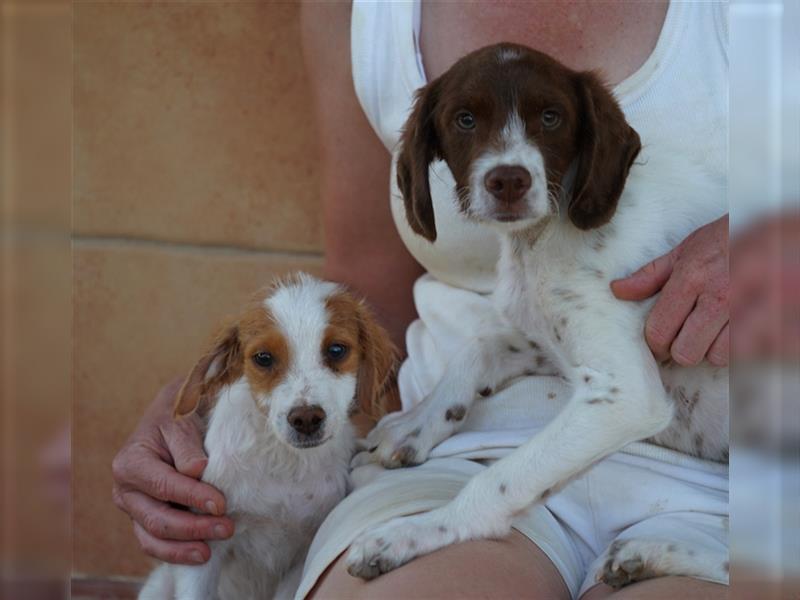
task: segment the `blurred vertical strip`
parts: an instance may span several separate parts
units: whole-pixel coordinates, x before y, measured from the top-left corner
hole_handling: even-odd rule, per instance
[[[800,2],[733,1],[730,5],[730,155],[729,188],[731,234],[732,325],[731,414],[731,566],[732,598],[800,598],[800,211],[800,20]]]
[[[66,598],[70,562],[69,517],[70,494],[69,479],[70,468],[69,419],[71,404],[71,256],[70,252],[71,190],[71,99],[72,73],[71,5],[67,2],[16,0],[0,0],[0,220],[0,287],[0,529],[0,598]]]

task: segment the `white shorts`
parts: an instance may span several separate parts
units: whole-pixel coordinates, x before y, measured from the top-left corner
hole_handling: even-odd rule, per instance
[[[545,505],[534,505],[512,525],[539,546],[557,567],[575,599],[593,585],[602,554],[614,540],[647,537],[687,546],[721,567],[728,559],[728,465],[702,460],[649,444],[635,443],[601,461],[550,498]],[[390,519],[437,508],[454,497],[470,477],[529,440],[561,411],[571,395],[571,388],[559,377],[522,377],[472,407],[460,431],[433,449],[427,463],[411,469],[385,471],[373,465],[354,470],[355,491],[327,517],[311,546],[297,597],[304,597],[325,570],[363,530]],[[406,344],[409,353],[397,377],[404,411],[424,400],[442,377],[449,358],[471,339],[472,332],[484,329],[496,313],[487,296],[448,286],[425,274],[415,283],[414,296],[420,318],[408,328]]]
[[[728,561],[728,466],[701,460],[649,444],[636,443],[596,464],[592,469],[549,498],[545,505],[535,505],[515,520],[513,526],[543,550],[560,572],[574,599],[595,585],[597,571],[602,567],[602,554],[613,541],[634,538],[655,539],[691,548],[724,564]],[[363,467],[353,472],[358,488],[334,509],[320,528],[309,551],[302,580],[295,598],[304,598],[327,568],[362,531],[392,518],[430,510],[440,506],[454,497],[468,480],[486,466],[473,460],[452,457],[433,459],[418,467],[387,472],[374,466]]]

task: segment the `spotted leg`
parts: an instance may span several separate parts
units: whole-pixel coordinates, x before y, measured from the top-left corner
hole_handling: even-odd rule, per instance
[[[409,411],[389,414],[371,431],[366,440],[368,452],[360,454],[354,461],[355,466],[377,461],[388,469],[423,463],[433,447],[459,430],[463,424],[475,399],[488,397],[501,385],[516,377],[527,374],[547,374],[555,371],[536,343],[528,340],[519,332],[509,328],[502,331],[476,337],[451,359],[444,375],[429,396]]]
[[[570,375],[575,391],[565,408],[542,431],[519,448],[470,480],[452,502],[428,513],[396,519],[368,531],[355,540],[346,559],[347,570],[353,575],[368,579],[404,564],[415,557],[459,541],[504,536],[509,532],[514,515],[548,496],[551,491],[605,456],[633,441],[645,438],[664,429],[672,419],[672,406],[663,390],[655,361],[643,341],[627,346],[598,338],[593,344],[574,345],[573,364],[589,365],[574,370]]]

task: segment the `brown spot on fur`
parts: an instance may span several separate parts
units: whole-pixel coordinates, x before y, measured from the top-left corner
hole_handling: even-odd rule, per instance
[[[560,332],[558,328],[554,326],[553,331],[555,339],[559,342],[562,342],[562,340]]]
[[[541,500],[545,500],[552,494],[552,490],[551,488],[547,488],[547,489],[543,491],[540,497]]]
[[[534,350],[540,350],[540,346],[534,341],[530,340],[528,343],[530,348]]]
[[[447,528],[444,526],[440,525],[437,529],[441,534],[447,533]]]
[[[537,368],[538,367],[542,367],[546,362],[546,358],[542,356],[537,356],[535,360]]]
[[[479,396],[483,397],[484,398],[489,396],[493,393],[491,388],[487,386],[482,389],[478,392]]]
[[[610,393],[614,394],[618,394],[620,391],[621,390],[617,387],[613,387],[610,389]]]
[[[562,317],[560,320],[560,325],[561,323],[562,327],[566,327],[568,323],[568,319],[566,317]]]
[[[466,414],[466,406],[458,404],[448,408],[445,414],[445,419],[448,421],[459,421],[463,420]]]
[[[592,379],[591,376],[587,375],[584,375],[583,380],[584,382],[589,383],[591,380]]]
[[[403,466],[412,464],[416,456],[416,450],[412,446],[406,445],[393,452],[390,460],[394,461]]]
[[[514,353],[519,353],[520,351],[520,349],[513,345],[508,345],[508,351]]]
[[[553,400],[551,399],[555,399],[557,395],[556,394],[555,392],[550,392],[547,394],[547,398]]]
[[[214,407],[217,401],[217,395],[221,387],[234,381],[240,377],[245,367],[239,335],[239,325],[230,325],[219,332],[209,351],[197,362],[182,386],[176,398],[173,410],[173,418],[179,418],[196,412],[205,417]]]
[[[699,455],[703,454],[702,453],[704,443],[704,439],[702,434],[699,433],[694,436],[693,440],[695,452]]]
[[[500,494],[505,494],[507,489],[507,488],[506,484],[500,484],[499,489]]]
[[[386,391],[394,371],[397,352],[387,333],[378,323],[372,313],[365,304],[346,292],[337,292],[326,299],[326,308],[330,324],[326,330],[321,351],[334,342],[349,344],[350,351],[337,365],[338,372],[356,372],[358,405],[365,414],[373,418],[379,418],[386,410]]]
[[[411,431],[408,435],[408,437],[413,438],[417,438],[420,434],[422,429],[423,428],[419,427]]]

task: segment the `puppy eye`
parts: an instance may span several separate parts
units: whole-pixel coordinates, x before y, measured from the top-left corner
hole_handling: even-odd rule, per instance
[[[541,117],[541,122],[545,129],[555,129],[561,122],[561,116],[557,110],[549,109],[542,112]]]
[[[274,362],[274,358],[272,354],[268,352],[262,351],[254,354],[252,358],[255,363],[259,366],[264,368],[268,368],[272,366]]]
[[[455,120],[458,127],[463,130],[471,130],[475,128],[476,122],[474,116],[468,111],[461,111],[456,114]]]
[[[347,355],[348,349],[344,344],[335,343],[328,346],[326,350],[327,357],[333,361],[337,361],[343,359]]]

